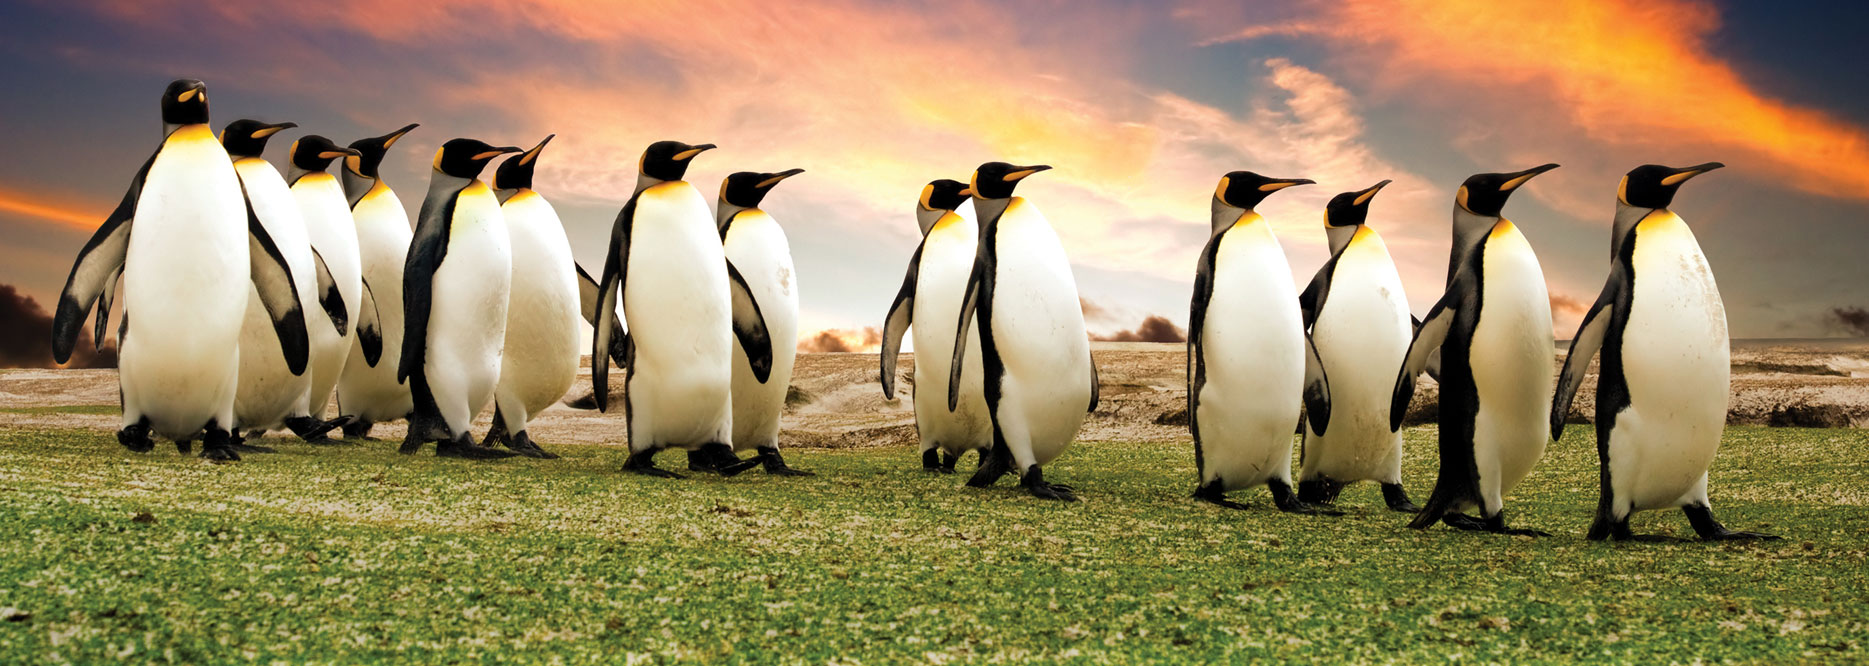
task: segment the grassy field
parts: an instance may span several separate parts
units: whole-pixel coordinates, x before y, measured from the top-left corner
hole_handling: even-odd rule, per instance
[[[1731,527],[1781,533],[1786,541],[1755,544],[1596,544],[1581,539],[1595,503],[1595,451],[1586,429],[1575,426],[1508,504],[1512,523],[1557,533],[1546,539],[1407,530],[1369,484],[1345,490],[1340,519],[1276,514],[1263,489],[1244,494],[1253,511],[1225,511],[1186,499],[1194,469],[1188,447],[1144,443],[1079,445],[1046,472],[1049,479],[1077,485],[1086,501],[1071,506],[1033,500],[1010,486],[981,492],[917,470],[911,449],[793,451],[791,461],[821,477],[663,480],[620,475],[616,448],[557,446],[565,460],[474,463],[395,455],[392,444],[323,448],[295,445],[233,465],[210,465],[161,447],[151,455],[125,453],[106,432],[0,430],[0,663],[181,662],[615,663],[625,661],[864,663],[1027,660],[1140,661],[1296,660],[1721,662],[1860,661],[1869,658],[1869,442],[1862,431],[1732,428],[1712,476],[1717,515]],[[1432,430],[1410,431],[1409,485],[1424,500],[1432,481]],[[1678,512],[1642,514],[1636,531],[1693,535]]]

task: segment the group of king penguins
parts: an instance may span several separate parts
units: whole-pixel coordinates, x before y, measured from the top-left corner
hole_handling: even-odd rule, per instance
[[[550,135],[528,151],[459,137],[441,145],[413,231],[399,199],[377,174],[386,152],[416,125],[342,146],[315,134],[294,141],[284,177],[262,156],[269,139],[296,124],[238,120],[213,134],[204,83],[175,80],[160,100],[165,137],[74,263],[53,322],[55,360],[67,361],[94,306],[99,346],[120,285],[123,299],[118,345],[124,447],[148,452],[154,433],[216,461],[267,450],[246,439],[282,427],[311,442],[367,437],[374,423],[408,419],[405,455],[435,442],[437,456],[555,458],[529,437],[528,420],[564,395],[578,375],[580,318],[594,327],[592,381],[597,407],[607,410],[610,361],[624,370],[629,472],[678,478],[653,462],[663,448],[685,449],[690,470],[732,476],[760,465],[775,476],[810,475],[787,466],[778,449],[779,420],[794,364],[799,301],[786,234],[759,205],[773,186],[803,170],[734,173],[723,181],[715,211],[684,178],[691,161],[714,145],[658,141],[642,153],[635,189],[615,221],[599,277],[576,266],[561,221],[531,180]],[[1502,502],[1557,438],[1591,359],[1601,354],[1596,406],[1601,498],[1589,538],[1628,540],[1633,511],[1680,507],[1702,539],[1777,538],[1726,529],[1711,516],[1706,476],[1721,437],[1731,376],[1724,304],[1693,233],[1669,207],[1681,183],[1723,165],[1636,167],[1618,185],[1609,280],[1583,320],[1561,372],[1553,370],[1550,302],[1537,256],[1502,210],[1513,191],[1558,165],[1470,176],[1456,192],[1446,291],[1424,318],[1412,317],[1397,269],[1380,235],[1367,224],[1371,202],[1389,181],[1334,197],[1323,212],[1331,257],[1300,292],[1279,241],[1256,207],[1276,191],[1313,182],[1237,171],[1222,176],[1212,198],[1211,234],[1198,259],[1188,330],[1187,411],[1198,473],[1194,498],[1237,510],[1227,493],[1265,484],[1279,511],[1328,515],[1346,484],[1377,481],[1389,509],[1416,514],[1410,525],[1541,536],[1544,532],[1506,527]],[[894,399],[898,349],[914,327],[914,407],[924,469],[952,474],[962,453],[980,453],[970,486],[988,487],[1011,472],[1033,496],[1075,502],[1074,488],[1045,480],[1042,467],[1062,455],[1098,402],[1098,380],[1074,276],[1060,240],[1036,205],[1013,193],[1020,181],[1051,167],[986,162],[965,182],[941,179],[924,186],[915,210],[922,237],[885,320],[880,377],[885,398]],[[1423,371],[1439,380],[1439,478],[1425,507],[1412,504],[1401,483],[1401,422]],[[496,405],[493,428],[476,444],[469,425],[489,401]],[[1293,425],[1303,434],[1298,483],[1290,474]],[[493,160],[506,155],[488,184],[479,178]],[[334,393],[340,416],[322,419]]]
[[[557,458],[531,439],[527,423],[571,388],[580,366],[579,320],[595,326],[595,382],[601,406],[610,359],[628,371],[626,407],[632,453],[625,469],[666,476],[650,460],[663,447],[687,448],[690,469],[732,475],[762,464],[773,475],[809,475],[787,466],[777,449],[778,422],[795,351],[772,340],[796,338],[797,302],[786,236],[758,206],[773,185],[802,171],[734,173],[723,182],[717,214],[683,178],[689,161],[712,146],[660,141],[644,151],[636,190],[618,218],[600,283],[575,263],[563,226],[550,203],[533,188],[533,174],[550,136],[528,151],[459,137],[444,143],[433,158],[430,184],[413,229],[401,202],[377,172],[388,150],[416,125],[341,146],[322,136],[305,135],[292,144],[284,177],[262,156],[270,138],[297,125],[238,119],[216,135],[209,125],[208,89],[198,80],[176,80],[162,95],[163,139],[132,180],[126,195],[80,252],[62,292],[53,326],[55,360],[67,361],[94,306],[97,344],[102,346],[114,296],[122,289],[118,347],[123,446],[138,452],[153,449],[152,434],[168,438],[185,454],[201,439],[203,457],[224,462],[271,450],[247,440],[281,427],[310,442],[325,443],[339,427],[346,438],[366,439],[375,423],[407,419],[406,455],[434,442],[438,456],[477,459],[512,457]],[[469,431],[473,419],[491,401],[495,407],[492,427],[479,444]],[[758,456],[742,461],[733,449],[757,449]],[[501,155],[490,184],[480,176]],[[335,394],[338,417],[322,418]]]
[[[1502,502],[1562,433],[1571,402],[1593,357],[1601,355],[1595,418],[1602,487],[1590,539],[1636,540],[1628,521],[1634,511],[1680,507],[1701,539],[1775,539],[1769,535],[1728,530],[1711,516],[1706,476],[1722,435],[1727,405],[1730,347],[1723,303],[1695,235],[1669,207],[1683,182],[1724,165],[1709,163],[1680,169],[1648,164],[1628,172],[1617,189],[1610,276],[1573,340],[1559,378],[1554,376],[1551,309],[1542,269],[1525,236],[1501,213],[1513,191],[1558,165],[1470,176],[1456,191],[1446,291],[1424,318],[1412,317],[1397,268],[1380,234],[1367,224],[1371,202],[1390,181],[1334,196],[1323,211],[1330,257],[1303,291],[1296,288],[1281,244],[1256,207],[1276,191],[1315,182],[1239,171],[1222,176],[1212,198],[1211,234],[1198,259],[1187,335],[1187,412],[1197,467],[1196,499],[1239,510],[1227,493],[1264,484],[1281,512],[1333,515],[1340,490],[1359,481],[1377,481],[1389,509],[1416,515],[1409,526],[1540,536],[1545,532],[1507,527]],[[884,395],[894,399],[897,356],[906,330],[914,325],[914,410],[925,470],[951,474],[961,454],[978,450],[981,465],[967,485],[986,486],[1013,470],[1035,497],[1075,500],[1071,487],[1045,481],[1040,467],[1059,456],[1097,402],[1097,381],[1071,271],[1057,238],[1035,206],[1011,193],[1019,180],[1050,167],[988,163],[967,183],[940,179],[925,186],[916,212],[923,237],[886,319],[880,367]],[[1413,504],[1402,485],[1400,427],[1423,371],[1439,380],[1439,478],[1425,507]],[[1303,434],[1297,487],[1291,476],[1293,426]],[[970,198],[975,220],[956,213]]]

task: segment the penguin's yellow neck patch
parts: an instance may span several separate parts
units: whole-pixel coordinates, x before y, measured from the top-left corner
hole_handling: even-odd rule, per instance
[[[1366,242],[1374,237],[1375,232],[1365,225],[1359,225],[1348,244],[1349,247],[1354,248]]]
[[[537,196],[536,192],[528,188],[522,188],[517,191],[507,199],[506,203],[511,204],[515,202],[522,201]]]
[[[1511,234],[1517,231],[1512,221],[1501,218],[1499,222],[1494,225],[1489,235],[1490,239],[1497,239]]]
[[[1679,233],[1687,228],[1684,222],[1678,215],[1666,209],[1656,209],[1643,218],[1637,225],[1636,230],[1638,234],[1646,235],[1667,234]]]
[[[319,171],[304,174],[297,182],[301,184],[311,184],[328,181],[335,181],[334,177],[328,172]]]
[[[1259,214],[1251,210],[1246,210],[1235,222],[1231,228],[1240,228],[1247,227],[1259,222],[1263,222],[1264,218]]]
[[[179,127],[169,136],[168,141],[182,143],[210,142],[219,144],[212,130],[205,124],[191,124]]]

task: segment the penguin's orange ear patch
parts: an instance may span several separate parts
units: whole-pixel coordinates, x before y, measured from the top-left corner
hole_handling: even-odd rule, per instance
[[[433,167],[437,171],[441,170],[441,166],[446,148],[445,147],[438,148],[432,161]]]
[[[1628,183],[1628,177],[1624,176],[1620,182],[1617,191],[1617,200],[1621,203],[1627,205],[1626,191]]]
[[[1456,197],[1456,203],[1462,210],[1471,211],[1468,205],[1469,192],[1466,186],[1462,185],[1457,192]]]
[[[1225,195],[1230,183],[1230,176],[1223,176],[1220,180],[1215,191],[1215,198],[1219,200],[1223,203],[1227,203]]]
[[[935,186],[931,183],[925,186],[919,198],[919,203],[922,210],[933,210],[931,206],[930,201]]]

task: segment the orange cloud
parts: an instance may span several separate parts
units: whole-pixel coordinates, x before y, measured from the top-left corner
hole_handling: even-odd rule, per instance
[[[86,210],[86,206],[69,204],[65,202],[47,200],[0,189],[0,210],[66,226],[71,228],[88,231],[95,230],[105,218],[106,213]]]
[[[881,348],[881,333],[875,327],[866,327],[861,329],[827,329],[811,334],[801,335],[796,350],[801,353],[839,353],[876,351]]]

